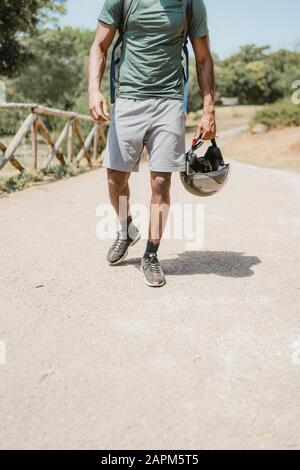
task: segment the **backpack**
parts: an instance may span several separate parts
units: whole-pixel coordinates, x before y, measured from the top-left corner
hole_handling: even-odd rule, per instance
[[[116,58],[116,51],[120,46],[122,50],[124,36],[127,30],[128,21],[131,13],[138,2],[138,0],[121,0],[123,3],[123,14],[122,23],[119,32],[119,36],[113,48],[111,61],[110,80],[110,89],[111,103],[115,104],[117,78],[116,80],[116,68],[120,63],[121,57]],[[182,50],[185,57],[185,70],[183,66],[183,73],[185,85],[184,89],[183,108],[183,112],[187,113],[188,95],[189,69],[188,34],[192,16],[192,0],[183,0],[184,14],[184,30]]]

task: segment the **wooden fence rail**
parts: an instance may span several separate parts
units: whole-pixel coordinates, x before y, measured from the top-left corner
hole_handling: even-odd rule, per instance
[[[17,160],[15,154],[22,141],[25,136],[31,135],[31,161],[30,165],[32,169],[38,169],[38,136],[39,134],[49,147],[49,153],[40,170],[46,171],[54,160],[57,159],[60,165],[65,166],[67,161],[72,162],[78,166],[85,158],[90,166],[100,162],[100,156],[98,152],[98,145],[101,140],[104,148],[106,145],[106,139],[104,131],[105,124],[98,124],[89,116],[50,108],[31,103],[26,104],[18,103],[0,103],[0,110],[27,110],[29,113],[22,125],[7,146],[0,141],[0,171],[9,161],[19,172],[23,172],[27,169]],[[41,116],[52,116],[67,121],[56,141],[51,135]],[[92,128],[86,137],[82,137],[82,132],[80,128],[80,123],[88,123],[93,124]],[[74,152],[74,137],[76,137],[80,146],[79,152],[75,155]],[[65,140],[67,141],[67,150],[65,155],[62,149],[62,145]],[[90,148],[92,149],[92,156],[90,155]]]

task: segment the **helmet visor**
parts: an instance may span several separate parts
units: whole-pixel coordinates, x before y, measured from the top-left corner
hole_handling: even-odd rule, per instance
[[[216,172],[205,174],[198,173],[194,175],[190,178],[190,182],[194,189],[201,194],[205,196],[205,195],[209,196],[214,194],[220,191],[226,184],[229,171],[229,167],[224,167],[223,169]]]

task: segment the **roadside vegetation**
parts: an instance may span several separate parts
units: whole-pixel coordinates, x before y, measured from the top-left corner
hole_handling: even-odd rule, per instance
[[[264,107],[255,113],[254,120],[255,125],[259,123],[268,127],[268,129],[272,129],[290,127],[295,127],[300,126],[300,105],[296,105],[292,103],[290,99],[285,99],[269,105],[264,106]]]
[[[56,166],[50,167],[46,171],[42,171],[38,170],[27,171],[7,177],[8,176],[0,176],[0,198],[6,194],[17,191],[21,191],[26,188],[38,183],[42,184],[46,182],[51,182],[59,180],[76,176],[90,170],[86,167],[77,167],[69,162],[64,166]]]

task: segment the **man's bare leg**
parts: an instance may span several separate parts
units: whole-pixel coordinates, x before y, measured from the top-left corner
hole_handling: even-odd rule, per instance
[[[130,194],[129,181],[130,173],[122,172],[114,170],[108,169],[108,183],[110,199],[112,205],[119,219],[121,226],[121,232],[119,232],[117,238],[109,251],[107,258],[110,265],[118,265],[126,258],[129,247],[135,244],[139,239],[139,234],[133,225],[130,210]]]
[[[108,175],[108,185],[109,189],[110,201],[120,221],[121,225],[123,221],[127,221],[127,220],[130,215],[130,192],[129,183],[130,173],[124,172],[108,169],[107,173]],[[121,200],[123,202],[120,204]]]
[[[149,242],[155,245],[159,245],[162,238],[166,222],[168,217],[170,205],[170,192],[172,173],[167,173],[151,172],[151,187],[152,191],[151,206],[151,212],[149,230]]]
[[[152,190],[151,209],[149,231],[149,238],[147,244],[146,251],[142,260],[142,265],[141,267],[145,278],[145,282],[151,287],[162,287],[165,283],[165,277],[158,260],[157,254],[162,237],[169,212],[170,204],[170,191],[172,174],[170,173],[151,172],[151,186]]]

